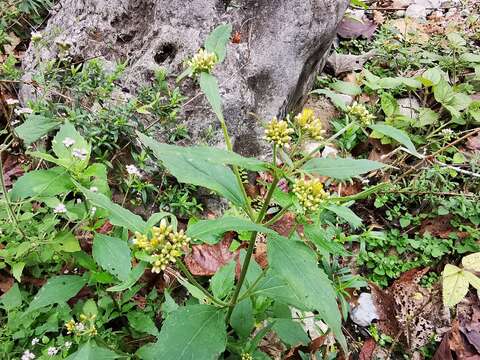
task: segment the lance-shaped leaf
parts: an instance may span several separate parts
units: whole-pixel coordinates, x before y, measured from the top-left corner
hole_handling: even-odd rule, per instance
[[[217,54],[218,62],[222,62],[225,58],[226,54],[226,47],[229,42],[232,30],[232,24],[223,24],[218,26],[210,33],[205,42],[205,49],[210,52]]]
[[[267,244],[267,252],[270,265],[272,269],[304,303],[306,308],[318,311],[321,318],[330,328],[343,349],[347,349],[346,341],[341,329],[341,315],[337,305],[335,289],[325,273],[318,266],[315,253],[302,242],[292,240],[279,236],[269,236]]]
[[[375,131],[391,138],[395,140],[406,147],[413,155],[418,155],[417,151],[414,145],[410,139],[407,133],[392,126],[385,124],[381,123],[377,123],[370,126],[371,129]]]
[[[17,180],[14,184],[10,194],[12,200],[17,201],[28,197],[37,196],[41,196],[45,197],[50,196],[54,196],[72,190],[74,186],[69,175],[65,169],[58,167],[57,167],[46,170],[36,170],[28,172]]]
[[[158,338],[159,339],[155,344],[142,347],[137,353],[143,360],[171,359],[180,360],[216,360],[225,350],[227,337],[225,321],[225,311],[210,305],[188,305],[190,306],[181,307],[177,310],[170,313],[164,322]]]
[[[386,166],[380,162],[362,159],[327,158],[316,158],[309,160],[303,167],[304,171],[323,176],[326,176],[338,179],[346,179],[379,169]]]
[[[47,117],[42,116],[38,115],[28,115],[26,121],[21,125],[15,128],[15,131],[19,138],[20,138],[24,141],[25,145],[29,145],[48,133],[53,130],[60,125],[60,122]]]

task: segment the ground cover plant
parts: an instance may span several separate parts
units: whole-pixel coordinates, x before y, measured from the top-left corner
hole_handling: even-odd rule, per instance
[[[443,33],[427,35],[417,27],[398,28],[399,21],[380,24],[374,42],[359,39],[342,41],[335,52],[360,54],[373,49],[378,53],[359,70],[320,75],[310,98],[330,100],[337,110],[328,125],[321,110],[307,106],[281,119],[264,119],[264,140],[270,147],[265,161],[234,154],[214,68],[224,60],[233,35],[231,24],[220,25],[209,34],[202,49],[185,61],[185,71],[177,76],[159,68],[151,84],[140,88],[135,96],[121,96],[120,80],[126,63],[108,70],[101,59],[76,60],[68,57],[68,43],[59,58],[42,64],[29,83],[38,95],[27,104],[20,104],[14,95],[23,76],[13,52],[0,64],[2,117],[0,239],[0,357],[7,359],[324,359],[346,358],[352,354],[364,358],[428,358],[451,351],[475,352],[475,335],[457,340],[478,321],[479,258],[480,116],[479,84],[480,62],[476,21],[469,19]],[[225,149],[199,144],[186,147],[190,129],[178,124],[182,106],[188,101],[181,91],[184,81],[199,88],[217,118],[224,138]],[[13,18],[14,8],[28,18],[41,15],[49,2],[20,2],[6,8]],[[204,210],[204,193],[229,205],[217,218]],[[358,320],[358,310],[371,292],[377,313],[366,323]],[[48,34],[33,33],[30,38],[37,50],[49,44]],[[24,26],[12,22],[2,25],[8,34],[24,31]],[[378,303],[388,303],[390,307],[382,310]],[[153,138],[160,130],[163,140]]]

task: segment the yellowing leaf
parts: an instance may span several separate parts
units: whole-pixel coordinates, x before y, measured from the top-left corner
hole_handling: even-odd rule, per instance
[[[473,274],[473,273],[464,270],[464,275],[470,284],[478,290],[480,291],[480,278]]]
[[[469,283],[467,279],[464,274],[463,270],[453,265],[447,264],[444,269],[443,274],[443,301],[445,306],[452,307],[454,306],[464,298],[468,291]]]
[[[473,254],[466,256],[462,259],[462,264],[465,269],[472,270],[476,272],[480,272],[480,252],[478,252]]]

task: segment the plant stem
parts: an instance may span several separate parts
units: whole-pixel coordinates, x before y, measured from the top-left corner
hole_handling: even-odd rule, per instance
[[[241,273],[233,295],[229,305],[229,307],[226,318],[226,323],[228,324],[232,314],[233,310],[237,303],[239,294],[245,279],[254,249],[257,233],[255,230],[250,237],[246,255],[244,262],[242,266]],[[265,215],[269,205],[275,189],[278,183],[279,178],[275,172],[274,178],[271,184],[268,192],[264,202],[257,219],[256,223],[261,224]],[[277,163],[276,162],[276,149],[274,146],[273,157],[273,164]]]
[[[262,225],[266,226],[269,226],[275,223],[280,220],[290,208],[294,204],[289,204],[289,205],[285,207],[280,211],[273,217]]]
[[[204,295],[210,300],[215,303],[222,306],[226,306],[228,305],[224,302],[217,299],[197,281],[189,271],[183,262],[181,260],[176,263],[178,267],[184,274],[190,282],[200,290],[201,290]]]

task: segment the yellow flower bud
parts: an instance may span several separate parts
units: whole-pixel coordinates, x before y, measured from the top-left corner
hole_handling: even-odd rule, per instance
[[[313,179],[307,180],[303,179],[299,179],[294,183],[293,191],[302,206],[306,212],[312,212],[316,211],[321,203],[327,196],[327,195],[323,188],[323,184],[317,179]]]
[[[191,60],[187,62],[187,65],[191,67],[193,74],[197,74],[203,72],[210,73],[218,60],[216,53],[211,53],[203,49],[200,49],[197,54],[194,55]]]
[[[282,147],[291,141],[290,133],[291,134],[295,131],[289,127],[287,122],[283,120],[279,121],[274,117],[266,127],[265,132],[265,138],[266,140],[275,144],[278,146]]]

